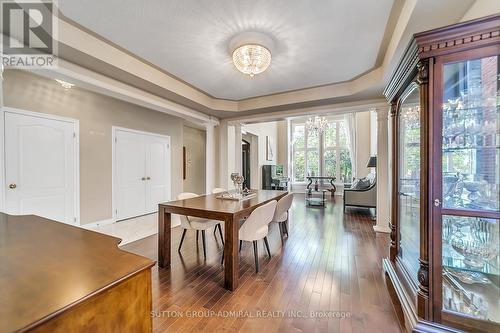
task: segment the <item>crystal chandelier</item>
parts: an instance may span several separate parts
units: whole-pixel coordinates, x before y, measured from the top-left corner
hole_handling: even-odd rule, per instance
[[[412,107],[408,107],[407,109],[402,112],[402,117],[405,122],[411,127],[413,128],[415,127],[419,127],[420,117],[420,106],[416,106]]]
[[[239,47],[235,49],[232,56],[234,65],[239,71],[252,77],[257,74],[264,72],[270,64],[271,60],[271,55],[270,51],[266,48],[260,45],[256,44],[247,44]]]
[[[328,126],[328,122],[326,118],[324,117],[314,116],[314,120],[310,117],[306,123],[306,126],[309,131],[315,131],[319,133],[323,133],[327,128]]]

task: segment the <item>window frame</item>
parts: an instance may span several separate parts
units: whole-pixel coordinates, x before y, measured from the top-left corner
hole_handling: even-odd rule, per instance
[[[291,132],[292,136],[291,151],[292,152],[291,175],[292,184],[300,185],[309,183],[306,179],[309,168],[308,156],[308,152],[317,150],[319,158],[319,175],[325,175],[326,170],[325,153],[329,151],[335,151],[335,161],[336,159],[335,172],[336,184],[341,184],[341,169],[340,165],[341,159],[341,152],[345,151],[350,155],[352,165],[352,154],[347,143],[344,145],[340,145],[341,129],[341,125],[345,127],[347,126],[346,121],[342,118],[327,118],[329,125],[334,124],[336,128],[335,135],[334,145],[327,145],[325,133],[318,134],[318,145],[315,147],[309,147],[308,142],[310,132],[307,128],[305,119],[291,123]],[[296,152],[304,152],[304,180],[296,180],[295,173],[295,160]],[[304,147],[301,148],[297,148],[294,140],[295,132],[295,128],[301,125],[304,129]]]

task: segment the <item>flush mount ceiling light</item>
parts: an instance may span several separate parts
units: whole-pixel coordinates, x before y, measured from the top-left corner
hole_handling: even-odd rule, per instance
[[[62,80],[56,79],[54,80],[56,81],[66,90],[72,89],[71,88],[75,85],[68,82]]]
[[[269,66],[271,61],[271,52],[265,47],[261,45],[257,44],[245,44],[235,49],[232,54],[233,62],[235,66],[239,71],[252,77],[257,74],[264,72]]]

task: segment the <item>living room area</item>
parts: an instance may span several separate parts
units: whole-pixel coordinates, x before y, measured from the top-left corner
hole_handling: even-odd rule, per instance
[[[500,2],[493,0],[315,0],[125,1],[1,0],[0,133],[0,332],[498,332],[500,319]]]

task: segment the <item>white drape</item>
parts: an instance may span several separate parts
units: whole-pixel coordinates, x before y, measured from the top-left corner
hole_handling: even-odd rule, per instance
[[[346,123],[349,151],[350,151],[352,170],[352,175],[353,177],[357,176],[357,160],[356,137],[356,120],[355,113],[350,113],[343,115]]]

